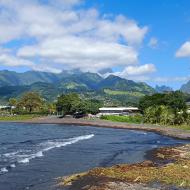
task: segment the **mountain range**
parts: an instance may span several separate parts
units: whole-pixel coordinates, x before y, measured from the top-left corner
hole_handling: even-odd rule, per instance
[[[189,80],[186,84],[182,85],[181,89],[180,89],[182,92],[190,94],[190,82]]]
[[[100,74],[87,72],[82,72],[78,70],[74,70],[70,71],[65,70],[58,74],[52,73],[43,72],[35,71],[28,71],[23,73],[19,73],[12,71],[4,70],[0,72],[0,104],[6,104],[9,98],[13,97],[18,98],[24,93],[28,91],[36,91],[40,93],[46,101],[52,101],[56,100],[57,96],[63,93],[74,92],[78,93],[85,98],[91,98],[101,100],[108,105],[133,105],[137,104],[139,99],[143,96],[152,94],[156,92],[161,92],[167,90],[172,90],[171,88],[164,86],[154,88],[142,82],[135,82],[131,80],[124,79],[114,75],[110,75],[104,79]]]
[[[155,89],[157,91],[155,92],[161,93],[166,92],[170,92],[174,90],[170,87],[164,85],[160,86],[156,85]]]

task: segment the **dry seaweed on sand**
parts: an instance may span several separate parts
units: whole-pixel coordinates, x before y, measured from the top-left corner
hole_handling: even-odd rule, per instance
[[[149,161],[145,161],[141,163],[135,164],[126,164],[116,165],[111,167],[105,168],[101,167],[99,168],[95,168],[85,173],[74,175],[64,179],[59,185],[70,186],[73,190],[72,186],[73,187],[80,184],[82,190],[82,185],[84,189],[92,190],[90,187],[96,187],[98,186],[102,188],[107,186],[111,182],[117,184],[121,183],[127,184],[125,183],[134,184],[141,184],[142,188],[149,185],[154,183],[158,183],[166,185],[171,185],[179,188],[183,187],[184,188],[190,188],[190,145],[183,145],[183,146],[163,148],[157,149],[154,154],[156,160],[157,159],[168,160],[172,160],[172,162],[167,164],[159,165],[153,162]]]

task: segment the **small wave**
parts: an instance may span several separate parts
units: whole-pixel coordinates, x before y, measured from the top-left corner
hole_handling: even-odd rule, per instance
[[[25,158],[20,160],[19,159],[18,163],[29,163],[30,159],[33,159],[31,158]]]
[[[16,152],[12,152],[3,154],[3,156],[8,157],[12,157],[19,153],[19,151],[14,151]]]
[[[32,150],[21,150],[13,152],[3,154],[3,156],[7,158],[12,159],[14,158],[15,162],[23,164],[25,164],[29,163],[31,159],[37,158],[39,157],[43,157],[44,155],[43,153],[53,149],[56,148],[58,148],[73,144],[83,140],[87,140],[92,138],[93,136],[94,138],[94,134],[90,134],[92,135],[87,135],[75,137],[74,138],[54,140],[49,140],[36,145]],[[12,164],[7,167],[0,169],[0,174],[7,172],[8,172],[8,169],[14,168],[17,166],[14,164]]]
[[[0,175],[1,175],[8,172],[10,168],[11,169],[16,167],[16,165],[14,164],[15,163],[11,164],[8,166],[4,167],[0,169]]]
[[[22,158],[17,160],[19,161],[16,162],[21,163],[29,163],[30,160],[38,157],[42,157],[43,156],[43,152],[41,151],[38,152],[33,154],[27,155],[22,155],[18,156]]]
[[[39,151],[35,153],[30,155],[22,155],[22,157],[25,157],[26,156],[26,158],[19,160],[18,163],[29,163],[30,160],[38,157],[42,157],[44,152],[46,152],[52,149],[57,148],[63,147],[69,145],[76,143],[82,140],[86,140],[91,138],[94,137],[94,134],[90,134],[92,135],[88,135],[76,137],[65,140],[66,139],[60,140],[52,140],[54,141],[48,140],[47,142],[41,143],[37,146],[42,147],[42,150]]]
[[[50,140],[46,142],[40,144],[43,148],[44,146],[43,152],[45,152],[55,148],[58,148],[73,144],[78,142],[82,140],[86,140],[91,138],[94,137],[94,134],[90,134],[92,135],[79,136],[79,137],[70,138],[66,140],[65,139],[61,140],[53,141]]]

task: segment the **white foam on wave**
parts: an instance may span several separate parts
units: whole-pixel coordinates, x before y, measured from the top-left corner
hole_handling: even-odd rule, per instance
[[[0,174],[8,172],[7,168],[5,167],[0,169]]]
[[[15,168],[17,166],[15,164],[11,164],[10,166],[11,168]]]
[[[43,157],[44,155],[43,153],[53,149],[62,147],[76,143],[83,140],[87,140],[93,138],[94,136],[94,134],[89,134],[91,135],[86,135],[70,138],[69,139],[49,140],[41,143],[37,145],[30,150],[29,149],[25,150],[23,149],[22,151],[21,149],[13,152],[3,154],[2,156],[12,160],[13,161],[18,163],[25,164],[29,163],[31,159],[37,158],[39,157]],[[14,168],[17,166],[13,163],[8,166],[0,169],[0,174],[4,174],[4,173],[8,172],[8,168]]]
[[[25,158],[18,160],[18,163],[24,163],[22,164],[26,163],[29,163],[30,159],[33,159],[29,157],[30,158]]]
[[[12,152],[3,154],[3,156],[8,157],[12,157],[19,153],[19,151],[14,151],[16,152]]]
[[[29,163],[30,160],[38,157],[42,157],[43,156],[43,152],[41,151],[38,152],[33,154],[27,155],[20,155],[20,160],[19,158],[17,162],[20,163]]]
[[[73,144],[78,142],[82,140],[92,139],[90,138],[94,137],[94,134],[90,134],[92,135],[87,135],[71,138],[70,138],[66,140],[60,140],[54,141],[50,140],[46,142],[39,144],[43,147],[44,147],[43,151],[41,152],[45,152],[55,148],[58,148]]]
[[[92,135],[86,135],[72,138],[60,140],[49,140],[45,142],[39,144],[38,147],[40,147],[40,150],[32,154],[27,154],[17,155],[18,159],[17,160],[18,163],[22,163],[25,164],[30,162],[30,160],[35,158],[44,156],[44,154],[43,153],[55,148],[58,148],[73,144],[83,140],[87,140],[92,138],[93,136],[94,138],[94,134],[90,134]]]

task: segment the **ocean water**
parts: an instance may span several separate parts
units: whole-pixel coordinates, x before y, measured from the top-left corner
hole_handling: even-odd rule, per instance
[[[145,160],[146,152],[158,147],[179,144],[187,142],[163,136],[150,132],[136,131],[132,130],[116,129],[103,128],[83,126],[72,126],[48,124],[28,124],[0,123],[0,190],[38,190],[59,189],[55,187],[56,180],[55,179],[60,176],[66,176],[78,172],[82,172],[94,167],[103,166],[109,166],[120,163],[135,163]]]

